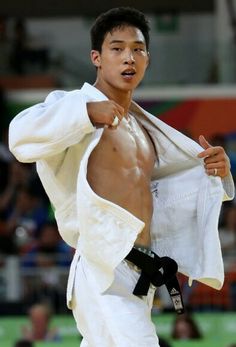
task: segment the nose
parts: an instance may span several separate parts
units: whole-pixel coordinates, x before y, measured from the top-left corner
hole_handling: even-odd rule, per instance
[[[126,64],[133,65],[135,62],[134,56],[132,51],[131,50],[127,50],[125,53],[124,62]]]

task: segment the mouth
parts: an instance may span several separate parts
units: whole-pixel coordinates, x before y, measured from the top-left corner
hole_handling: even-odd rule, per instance
[[[133,69],[128,69],[124,71],[120,74],[126,79],[132,79],[132,78],[136,73],[137,72]]]

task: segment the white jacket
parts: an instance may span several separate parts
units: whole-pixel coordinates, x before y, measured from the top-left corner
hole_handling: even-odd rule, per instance
[[[88,116],[86,102],[107,100],[106,96],[86,82],[81,89],[69,92],[55,91],[49,94],[44,103],[37,104],[22,112],[12,120],[9,130],[9,148],[18,160],[24,162],[36,162],[38,173],[45,189],[55,209],[55,215],[62,238],[76,250],[71,266],[67,290],[67,301],[70,306],[75,270],[79,255],[85,258],[89,268],[97,282],[101,292],[105,291],[113,281],[114,269],[127,255],[144,226],[143,222],[121,207],[100,197],[91,189],[86,178],[88,158],[100,139],[103,132],[102,128],[95,129]],[[234,185],[231,175],[222,181],[219,177],[210,177],[205,174],[202,159],[197,159],[197,154],[203,150],[198,144],[164,123],[141,108],[133,102],[129,111],[135,113],[152,138],[159,156],[151,184],[154,210],[151,227],[152,249],[162,256],[166,255],[175,259],[179,266],[179,271],[188,276],[190,281],[197,280],[217,289],[222,287],[224,279],[224,271],[218,232],[218,221],[222,200],[232,199],[234,195]]]

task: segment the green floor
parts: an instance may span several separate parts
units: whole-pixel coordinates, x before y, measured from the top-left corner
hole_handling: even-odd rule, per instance
[[[170,334],[172,323],[174,318],[173,314],[162,314],[153,316],[153,320],[156,326],[158,335],[164,337],[170,342],[172,347],[228,347],[230,343],[236,343],[236,312],[231,313],[213,313],[215,314],[201,313],[195,314],[194,316],[204,336],[204,338],[200,341],[172,341],[170,338]],[[80,338],[77,332],[73,318],[70,316],[58,316],[53,320],[52,325],[58,327],[61,337],[61,342],[54,343],[44,342],[35,344],[35,347],[54,347],[57,345],[65,347],[75,347],[80,345]],[[26,317],[8,318],[0,317],[0,347],[13,347],[14,343],[21,335],[21,328],[26,322]]]

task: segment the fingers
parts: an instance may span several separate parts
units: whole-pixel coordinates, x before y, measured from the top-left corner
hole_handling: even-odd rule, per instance
[[[218,176],[222,178],[226,177],[229,174],[230,170],[230,163],[228,158],[225,154],[225,157],[221,160],[217,161],[216,159],[214,162],[208,163],[205,162],[204,166],[207,174],[209,175]]]
[[[205,158],[214,156],[218,154],[223,151],[224,153],[224,149],[223,148],[219,146],[217,147],[211,147],[213,146],[209,147],[203,151],[198,154],[198,158]]]
[[[115,127],[119,125],[119,120],[118,116],[115,116],[111,125],[113,127]]]
[[[203,158],[212,157],[216,155],[220,154],[224,155],[225,152],[223,147],[219,146],[216,146],[214,147],[210,145],[210,147],[208,147],[203,151],[198,154],[198,158]],[[209,144],[208,141],[207,143]]]
[[[206,174],[209,176],[220,176],[218,177],[224,176],[224,172],[225,170],[224,165],[216,164],[212,164],[212,167],[205,167]]]
[[[87,109],[89,117],[93,124],[100,124],[108,126],[109,128],[115,128],[117,127],[124,116],[124,108],[112,100],[108,100],[106,101],[92,102],[88,102],[87,105]],[[118,125],[116,121],[113,123],[116,117],[118,118],[118,123]],[[112,125],[112,124],[116,124],[114,127]]]
[[[198,154],[199,159],[200,158],[204,158],[204,161],[205,165],[215,164],[216,163],[225,162],[227,158],[226,154],[223,148],[219,146],[215,146],[217,147],[212,147]]]
[[[205,149],[211,148],[212,146],[210,144],[203,135],[200,135],[199,138],[199,142],[201,146]]]
[[[207,148],[202,152],[198,154],[198,157],[204,159],[204,167],[207,175],[214,176],[218,176],[222,178],[226,177],[229,174],[230,170],[230,164],[229,159],[225,152],[224,148],[220,146],[218,146],[212,147],[206,140],[205,144],[205,148]],[[209,146],[208,148],[206,144],[210,145]]]
[[[121,121],[124,116],[124,108],[118,104],[114,101],[110,100],[112,101],[107,101],[111,104],[109,105],[110,107],[109,118],[108,123],[109,127],[114,128],[112,129],[117,128],[117,127]]]
[[[122,119],[124,116],[124,108],[114,101],[109,101],[112,102],[114,104],[115,108],[115,112],[117,112],[117,115],[120,120],[122,120]]]
[[[217,147],[212,147],[199,154],[198,157],[203,158],[204,158],[205,165],[206,164],[214,163],[216,162],[223,161],[225,158],[225,152],[223,148],[219,146],[215,146]]]
[[[199,142],[200,144],[205,150],[198,154],[199,159],[200,158],[203,158],[214,155],[216,153],[215,149],[216,148],[210,145],[210,144],[203,135],[200,135],[199,138]]]

